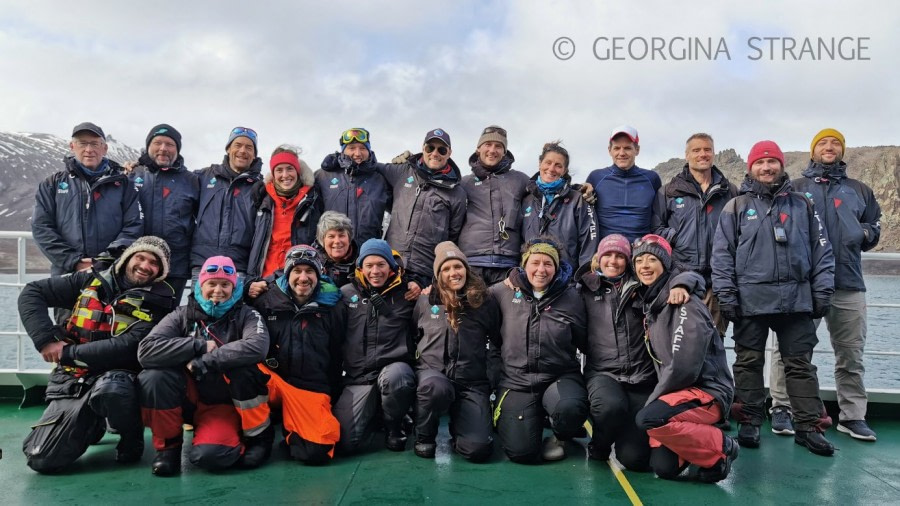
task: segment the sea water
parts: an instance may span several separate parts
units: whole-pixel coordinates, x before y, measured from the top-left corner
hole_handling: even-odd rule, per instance
[[[900,342],[897,338],[900,327],[900,308],[884,308],[870,307],[867,312],[868,318],[867,351],[900,351]],[[866,374],[865,381],[867,388],[889,388],[900,389],[900,357],[888,356],[865,355]],[[900,276],[866,275],[867,303],[872,304],[900,303]],[[834,358],[826,326],[823,321],[818,330],[819,341],[813,361],[818,366],[820,385],[834,387]],[[0,287],[0,331],[16,331],[18,318],[17,307],[18,287]],[[0,336],[0,369],[14,369],[16,365],[17,336]],[[24,341],[24,355],[25,368],[44,369],[48,368],[27,337]],[[0,274],[0,282],[15,282],[17,276],[10,274]],[[725,346],[733,346],[730,326]],[[27,276],[29,280],[47,276],[35,274]],[[729,360],[733,361],[733,352],[729,351]]]

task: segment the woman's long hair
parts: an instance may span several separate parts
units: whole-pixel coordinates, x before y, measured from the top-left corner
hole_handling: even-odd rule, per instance
[[[463,303],[475,310],[483,304],[487,288],[483,280],[472,272],[473,271],[466,265],[466,281],[460,293],[445,286],[439,273],[434,286],[437,290],[441,302],[445,307],[449,322],[454,331],[458,331],[459,325],[463,311]]]

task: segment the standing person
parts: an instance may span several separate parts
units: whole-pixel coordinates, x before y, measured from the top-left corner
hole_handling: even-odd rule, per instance
[[[352,128],[343,132],[339,141],[340,150],[325,157],[315,175],[316,185],[323,198],[324,210],[339,212],[349,217],[355,231],[352,239],[361,244],[371,238],[382,238],[385,212],[391,209],[392,196],[390,186],[386,184],[384,177],[376,170],[377,160],[371,145],[371,137],[369,131],[363,128]]]
[[[197,172],[200,182],[200,196],[197,220],[191,251],[192,269],[198,270],[207,258],[224,254],[232,259],[239,273],[252,277],[258,275],[258,266],[249,264],[254,235],[256,230],[257,202],[255,187],[263,185],[261,173],[262,161],[258,156],[258,136],[254,130],[243,127],[235,127],[229,134],[225,155],[221,164],[213,164]]]
[[[445,241],[436,246],[434,268],[435,282],[429,295],[420,295],[412,317],[418,326],[417,367],[417,417],[415,454],[424,458],[435,458],[436,438],[441,415],[449,411],[451,442],[454,451],[473,462],[482,462],[492,455],[493,443],[491,421],[490,386],[488,380],[486,346],[487,340],[499,333],[500,314],[496,301],[488,295],[484,282],[472,272],[464,253],[451,242]]]
[[[656,383],[656,373],[644,339],[644,316],[633,307],[640,284],[635,278],[631,266],[631,246],[624,236],[612,233],[601,241],[591,263],[583,265],[576,274],[578,289],[586,309],[587,323],[587,347],[585,353],[584,375],[590,404],[590,416],[593,429],[592,439],[588,448],[590,458],[602,461],[608,460],[614,443],[616,459],[628,469],[636,471],[649,470],[650,448],[646,430],[638,428],[634,420],[638,411],[644,407]]]
[[[439,243],[448,240],[454,242],[458,240],[465,219],[466,209],[466,193],[460,185],[461,175],[452,157],[450,134],[440,128],[427,132],[423,145],[423,151],[410,157],[405,163],[381,165],[379,169],[393,190],[394,200],[390,223],[385,238],[390,245],[396,249],[404,260],[410,283],[408,297],[414,301],[423,289],[431,284],[434,249]]]
[[[569,282],[572,275],[572,266],[561,260],[560,246],[544,238],[526,242],[521,267],[510,271],[508,283],[497,283],[488,290],[498,302],[502,314],[500,338],[494,341],[501,351],[502,363],[499,397],[494,414],[494,420],[505,452],[510,460],[520,463],[538,463],[542,460],[553,461],[566,458],[564,442],[578,435],[588,415],[587,395],[575,349],[584,349],[586,336],[585,308],[581,298]],[[549,418],[553,434],[542,441],[543,423],[545,416]]]
[[[713,163],[715,154],[713,137],[705,133],[695,133],[687,139],[685,151],[686,163],[682,170],[658,191],[654,204],[652,227],[654,233],[663,237],[673,246],[673,268],[677,273],[689,270],[702,274],[706,282],[706,292],[703,299],[709,310],[720,334],[724,337],[728,323],[721,315],[718,302],[712,289],[710,261],[714,237],[720,214],[726,203],[738,194],[737,189]]]
[[[461,229],[459,237],[459,247],[467,257],[472,272],[483,279],[489,286],[505,279],[508,271],[518,265],[521,249],[522,211],[522,199],[527,194],[528,176],[512,168],[515,158],[507,148],[507,131],[501,127],[493,125],[485,128],[477,143],[476,152],[470,156],[469,163],[472,173],[462,177],[462,185],[467,197],[465,225]]]
[[[324,261],[324,271],[339,288],[351,281],[355,272],[355,268],[359,253],[359,247],[353,238],[353,226],[351,221],[346,215],[333,211],[326,211],[321,217],[317,226],[316,241],[313,245],[319,252]]]
[[[23,288],[18,300],[18,311],[25,329],[44,360],[55,364],[46,393],[49,405],[23,444],[27,464],[36,471],[44,473],[63,471],[101,437],[108,425],[121,436],[116,449],[116,462],[133,463],[141,458],[144,448],[143,426],[141,422],[136,376],[140,368],[137,358],[138,344],[176,304],[173,289],[165,282],[170,266],[170,250],[164,240],[148,235],[135,241],[109,269],[100,272],[95,269],[30,282]],[[48,315],[48,308],[73,308],[73,315],[61,326],[54,326]]]
[[[371,238],[362,245],[353,282],[341,287],[343,302],[347,308],[347,328],[343,351],[344,388],[332,411],[340,423],[341,436],[337,447],[345,455],[358,451],[369,433],[378,413],[382,414],[385,430],[385,447],[393,451],[405,451],[407,437],[402,427],[403,418],[413,404],[416,390],[415,375],[411,365],[414,361],[414,323],[411,318],[416,299],[410,300],[405,296],[406,287],[405,272],[398,262],[399,258],[385,240]]]
[[[270,159],[270,174],[266,176],[264,185],[256,186],[256,228],[249,262],[251,272],[257,272],[260,277],[267,277],[283,266],[286,253],[292,246],[300,244],[310,244],[315,240],[317,224],[322,213],[322,204],[318,189],[314,185],[313,172],[306,163],[298,158],[297,152],[289,145],[281,145],[274,150]]]
[[[821,402],[815,366],[811,362],[812,351],[817,341],[814,319],[827,314],[834,288],[834,259],[831,245],[824,234],[812,202],[802,194],[794,192],[789,178],[784,169],[784,157],[778,145],[771,141],[760,141],[753,146],[748,156],[748,169],[738,197],[731,200],[722,211],[714,243],[712,265],[713,288],[719,300],[723,316],[733,322],[736,358],[733,368],[736,387],[734,417],[739,423],[738,441],[742,446],[758,448],[766,398],[763,379],[766,340],[770,329],[775,331],[787,374],[786,386],[796,420],[795,442],[816,454],[828,456],[833,455],[834,447],[823,435],[824,427],[819,424]]]
[[[714,425],[724,420],[733,400],[734,384],[728,369],[723,342],[701,297],[706,291],[703,277],[691,270],[675,276],[671,275],[672,249],[668,242],[658,235],[648,234],[635,244],[633,250],[634,269],[641,284],[639,307],[643,308],[648,348],[659,378],[644,407],[636,415],[637,424],[648,432],[651,448],[650,465],[658,477],[674,480],[690,463],[698,466],[697,480],[709,483],[719,482],[728,476],[733,461],[739,456],[739,444]]]
[[[292,458],[308,464],[323,464],[330,461],[340,434],[339,423],[332,413],[332,401],[339,393],[341,347],[346,329],[344,307],[340,303],[340,293],[324,272],[318,252],[308,245],[296,245],[287,252],[283,267],[283,274],[268,276],[265,281],[272,287],[250,303],[264,316],[270,337],[267,359],[258,365],[259,371],[253,381],[238,386],[235,390],[245,435],[265,437],[266,442],[257,458],[262,462],[268,459],[274,434],[269,414],[271,408],[282,412],[284,441]]]
[[[185,168],[182,153],[182,137],[179,131],[167,124],[159,124],[150,129],[146,139],[145,148],[129,177],[138,193],[140,203],[144,216],[143,235],[161,236],[172,249],[172,270],[166,280],[175,290],[176,300],[181,301],[187,280],[191,277],[190,251],[199,199],[199,180],[197,175]]]
[[[596,218],[599,228],[599,236],[604,237],[613,233],[618,233],[633,241],[651,231],[651,222],[653,202],[657,192],[661,186],[661,180],[655,172],[635,166],[635,159],[640,151],[638,131],[631,126],[623,125],[613,130],[610,136],[608,150],[613,162],[611,166],[593,171],[587,179],[597,197],[596,210]]]
[[[861,252],[874,248],[879,243],[881,209],[871,189],[863,183],[847,176],[847,166],[843,159],[845,148],[845,137],[836,129],[824,129],[815,135],[811,144],[810,161],[801,178],[792,181],[795,190],[803,193],[814,202],[833,248],[835,260],[834,284],[835,288],[831,306],[824,316],[835,355],[835,382],[840,413],[837,430],[859,440],[876,441],[876,433],[866,424],[867,396],[863,380],[865,371],[863,357],[867,327],[865,284],[862,272]],[[770,389],[773,398],[772,419],[772,431],[779,434],[794,434],[790,401],[785,391],[784,366],[776,349],[771,370]]]
[[[42,181],[38,187],[32,219],[32,231],[35,242],[51,263],[51,275],[57,276],[78,271],[89,270],[96,257],[116,257],[143,233],[144,228],[139,199],[131,183],[120,165],[106,157],[108,147],[103,129],[93,123],[85,122],[74,127],[69,145],[72,154],[64,159],[65,168]]]
[[[579,190],[580,185],[572,184],[569,172],[569,155],[567,150],[561,146],[560,141],[545,143],[539,158],[539,170],[531,179],[527,187],[528,195],[522,200],[523,220],[521,229],[523,242],[543,236],[551,236],[560,241],[562,260],[576,267],[590,263],[598,245],[597,228],[593,206],[586,202]]]
[[[143,423],[151,428],[156,455],[150,468],[155,476],[172,476],[180,473],[184,422],[195,425],[189,460],[196,466],[212,470],[229,468],[237,464],[246,467],[255,467],[261,463],[258,457],[265,454],[265,444],[271,445],[271,435],[246,433],[241,441],[241,418],[235,408],[236,396],[230,385],[251,383],[258,376],[257,364],[265,359],[269,346],[269,335],[264,321],[258,312],[241,302],[242,286],[232,259],[222,256],[214,256],[205,261],[187,304],[177,308],[159,323],[141,343],[138,349],[138,358],[144,370],[138,375]],[[242,460],[245,454],[256,458]]]

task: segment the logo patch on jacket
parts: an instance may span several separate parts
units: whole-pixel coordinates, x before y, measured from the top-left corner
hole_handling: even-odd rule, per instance
[[[528,206],[525,210],[525,215],[526,217],[531,215],[532,211],[532,207],[530,206]]]
[[[65,194],[68,193],[69,185],[67,182],[63,181],[58,184],[58,189],[57,193],[61,194]]]
[[[835,198],[834,200],[834,204],[835,208],[839,208],[842,203],[842,200],[838,198]]]
[[[94,201],[98,201],[102,196],[102,194],[98,191],[94,191],[93,194],[93,199]]]
[[[522,298],[522,294],[521,292],[517,290],[514,294],[514,298],[513,298],[512,302],[517,304],[521,303]]]
[[[781,213],[780,213],[779,217],[781,224],[784,224],[789,217],[789,215],[783,212]]]
[[[143,185],[144,181],[145,180],[141,177],[136,177],[134,180],[134,185],[139,187]]]
[[[217,178],[213,177],[209,180],[207,187],[208,188],[214,188],[217,182]]]
[[[713,205],[711,204],[707,204],[706,209],[706,213],[709,214],[711,213],[713,209]]]
[[[812,199],[813,197],[813,195],[809,192],[805,192],[804,194],[808,199]]]
[[[757,213],[755,209],[750,209],[746,211],[747,219],[750,220],[754,220],[758,219]]]
[[[404,183],[404,187],[411,187],[413,182],[414,182],[414,178],[413,176],[409,176],[407,179],[405,185]]]
[[[675,199],[676,207],[676,209],[679,209],[684,208],[684,199],[681,197],[679,197]]]
[[[333,179],[329,182],[331,183],[330,188],[337,188],[339,182],[338,178],[331,178]]]
[[[171,192],[171,189],[167,187],[163,187],[162,194],[163,198],[165,198],[169,196]]]
[[[431,319],[435,319],[439,318],[440,309],[437,305],[433,305],[430,310],[431,310],[432,316],[431,314]]]

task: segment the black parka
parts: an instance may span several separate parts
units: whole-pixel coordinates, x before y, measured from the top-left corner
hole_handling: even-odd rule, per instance
[[[371,238],[383,238],[383,224],[385,212],[391,209],[392,196],[391,189],[381,174],[376,171],[377,160],[374,152],[370,151],[370,158],[361,164],[356,164],[349,158],[338,152],[330,154],[322,161],[321,168],[315,172],[315,183],[321,194],[325,211],[337,211],[349,217],[353,225],[353,238],[359,245]]]

